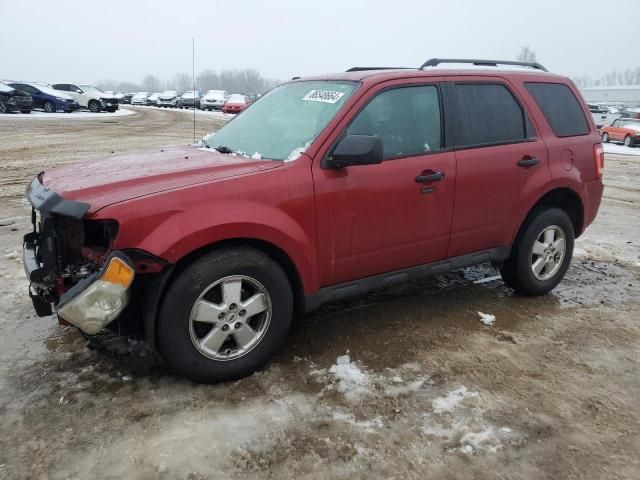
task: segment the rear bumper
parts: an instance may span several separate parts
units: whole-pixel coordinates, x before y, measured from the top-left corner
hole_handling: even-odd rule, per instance
[[[604,187],[602,179],[599,179],[592,181],[585,184],[584,207],[584,220],[581,232],[576,232],[581,235],[587,227],[595,220],[601,203]]]

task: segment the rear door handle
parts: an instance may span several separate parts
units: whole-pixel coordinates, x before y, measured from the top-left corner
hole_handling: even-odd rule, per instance
[[[529,167],[534,166],[540,163],[539,159],[535,157],[525,157],[523,158],[517,162],[517,165],[521,167]]]
[[[417,176],[414,180],[418,183],[426,183],[440,181],[444,179],[445,178],[445,174],[444,173],[439,171],[432,174],[422,175]]]

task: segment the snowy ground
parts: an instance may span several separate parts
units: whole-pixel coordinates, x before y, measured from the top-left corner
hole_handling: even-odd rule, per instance
[[[196,113],[197,117],[207,117],[219,119],[227,121],[231,119],[237,115],[235,114],[228,114],[221,111],[214,110],[208,111],[196,109]],[[165,110],[165,108],[164,107],[146,106],[135,105],[131,108],[139,109],[160,110]],[[184,114],[189,114],[193,117],[193,109],[184,109],[174,108],[176,109],[167,108],[166,110],[169,110],[177,112]]]
[[[607,153],[622,155],[629,155],[640,156],[640,146],[631,147],[627,147],[620,143],[604,143],[604,151]]]
[[[80,110],[70,113],[59,112],[51,113],[35,110],[28,114],[22,113],[11,113],[3,115],[0,115],[0,122],[16,120],[16,118],[28,120],[34,119],[35,120],[51,119],[60,120],[69,120],[102,119],[135,115],[136,111],[129,109],[121,108],[112,113],[108,112],[93,113],[85,110]]]
[[[577,242],[575,258],[565,280],[549,295],[537,298],[518,297],[506,288],[492,267],[480,266],[392,289],[354,301],[328,305],[310,315],[297,316],[284,348],[266,368],[240,381],[213,386],[196,385],[157,369],[150,371],[134,363],[117,361],[86,349],[84,340],[74,329],[58,326],[53,318],[36,318],[30,304],[20,258],[22,234],[30,229],[28,212],[21,198],[26,183],[36,172],[71,161],[192,141],[191,117],[174,110],[136,107],[137,114],[105,123],[98,120],[79,123],[50,121],[6,123],[0,155],[3,173],[0,189],[0,479],[284,479],[570,479],[640,479],[640,288],[640,163],[630,156],[607,154],[604,200],[597,220]],[[197,123],[198,136],[217,128],[223,120],[204,114]]]

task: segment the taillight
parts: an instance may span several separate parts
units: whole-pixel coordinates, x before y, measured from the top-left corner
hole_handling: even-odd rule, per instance
[[[604,164],[604,149],[602,144],[594,144],[594,157],[596,177],[597,179],[601,178],[603,174]]]

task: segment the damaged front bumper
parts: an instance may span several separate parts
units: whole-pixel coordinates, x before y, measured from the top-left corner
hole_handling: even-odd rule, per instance
[[[95,272],[80,281],[70,289],[61,295],[57,303],[46,303],[38,289],[50,288],[37,283],[38,273],[41,268],[37,260],[35,242],[31,239],[26,238],[33,234],[28,234],[25,238],[23,249],[23,260],[26,274],[31,283],[29,293],[31,297],[37,314],[41,316],[57,313],[60,317],[78,328],[88,335],[94,335],[98,333],[121,314],[129,302],[129,291],[135,275],[133,265],[126,255],[121,252],[116,251],[111,254],[102,269]]]
[[[43,185],[39,176],[30,184],[26,195],[32,205],[32,215],[33,231],[24,236],[23,249],[23,263],[26,275],[30,282],[29,291],[36,312],[40,317],[57,313],[59,317],[90,335],[96,334],[120,315],[129,303],[130,288],[135,276],[133,262],[124,252],[113,250],[95,262],[80,258],[81,243],[71,244],[81,231],[69,232],[64,229],[70,225],[81,226],[82,219],[89,208],[88,204],[65,199]],[[72,257],[81,263],[70,268]]]

